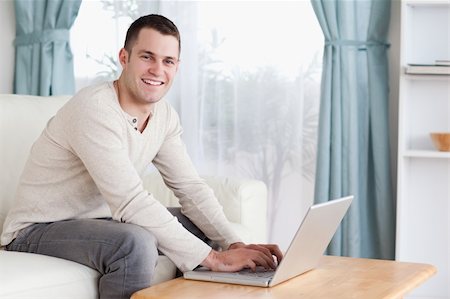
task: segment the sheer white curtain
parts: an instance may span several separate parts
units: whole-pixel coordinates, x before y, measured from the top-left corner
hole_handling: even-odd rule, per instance
[[[75,55],[75,71],[78,89],[97,80],[113,79],[120,71],[116,62],[117,53],[122,45],[127,27],[137,16],[149,13],[160,13],[174,21],[180,29],[182,41],[181,66],[168,99],[179,112],[185,132],[183,137],[196,166],[201,174],[236,176],[263,180],[269,188],[269,234],[271,242],[275,242],[286,248],[313,197],[320,80],[323,36],[309,1],[270,2],[262,1],[161,1],[157,2],[141,1],[106,1],[84,1],[73,29],[72,44]],[[95,27],[98,32],[92,40],[85,39]],[[95,15],[95,25],[90,16]]]

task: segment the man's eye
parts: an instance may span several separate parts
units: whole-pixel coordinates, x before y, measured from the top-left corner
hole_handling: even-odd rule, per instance
[[[166,62],[165,60],[166,64],[173,65],[175,64],[173,60],[166,60]]]

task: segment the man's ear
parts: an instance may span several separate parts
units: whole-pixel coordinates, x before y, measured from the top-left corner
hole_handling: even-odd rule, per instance
[[[127,50],[125,48],[121,48],[121,50],[119,52],[119,61],[122,66],[123,69],[127,63],[129,58],[129,54]]]

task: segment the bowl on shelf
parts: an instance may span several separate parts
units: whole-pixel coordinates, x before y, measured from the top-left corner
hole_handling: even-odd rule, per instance
[[[450,152],[450,132],[431,132],[430,135],[434,145],[438,151],[446,151]]]

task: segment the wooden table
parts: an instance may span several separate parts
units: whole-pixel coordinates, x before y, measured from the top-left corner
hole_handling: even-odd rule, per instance
[[[291,299],[295,298],[310,299],[322,299],[327,298],[340,299],[359,298],[370,299],[399,299],[436,273],[436,268],[430,265],[422,264],[370,259],[324,256],[317,268],[283,283],[271,288],[266,288],[187,280],[180,278],[159,284],[137,292],[133,295],[131,299],[189,299],[193,298],[218,299],[238,299],[247,298],[270,299],[274,298],[281,299]]]

